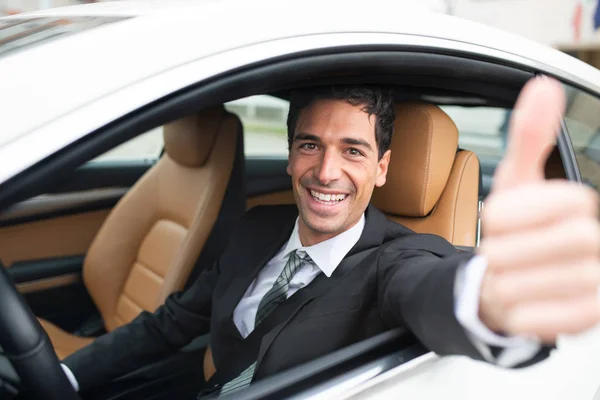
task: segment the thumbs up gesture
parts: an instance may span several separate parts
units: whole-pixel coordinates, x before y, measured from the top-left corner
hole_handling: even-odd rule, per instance
[[[493,187],[482,215],[483,239],[478,252],[487,260],[488,266],[480,291],[479,317],[491,330],[508,335],[522,335],[538,338],[546,343],[553,343],[559,334],[578,333],[600,322],[600,225],[598,221],[598,198],[594,191],[578,183],[565,181],[545,181],[544,176],[544,165],[558,135],[565,102],[563,90],[559,82],[544,77],[533,79],[525,85],[518,99],[512,118],[507,151],[495,174]]]

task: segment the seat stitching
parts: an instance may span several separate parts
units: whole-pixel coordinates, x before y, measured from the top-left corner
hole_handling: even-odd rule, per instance
[[[121,298],[130,303],[135,307],[136,307],[140,310],[138,314],[144,311],[144,308],[139,305],[134,299],[125,292],[121,293]],[[115,314],[115,318],[117,318],[122,321],[121,322],[125,323],[125,320],[119,316],[116,312]]]
[[[427,117],[429,124],[428,123],[429,130],[427,134],[428,136],[428,145],[425,163],[426,168],[426,172],[424,178],[421,194],[422,198],[422,202],[420,205],[420,212],[425,213],[425,208],[428,191],[427,190],[427,184],[428,186],[431,170],[430,166],[431,158],[431,149],[433,140],[430,140],[433,135],[433,127],[432,120],[431,116],[429,112],[423,108],[420,108],[420,111],[424,112]]]
[[[457,223],[456,216],[456,212],[458,203],[458,193],[460,193],[460,189],[462,185],[462,179],[466,168],[468,163],[472,157],[473,153],[469,154],[468,155],[466,161],[462,167],[460,173],[459,173],[457,193],[456,197],[455,195],[454,198],[453,224],[451,226],[452,232],[451,236],[452,238],[452,242],[454,245],[455,236],[454,238],[455,232],[455,224]]]

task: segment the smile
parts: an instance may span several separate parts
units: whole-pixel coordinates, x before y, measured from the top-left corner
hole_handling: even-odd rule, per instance
[[[309,190],[311,195],[317,202],[328,205],[334,205],[339,203],[344,200],[348,196],[345,194],[326,194],[318,192],[314,190]]]

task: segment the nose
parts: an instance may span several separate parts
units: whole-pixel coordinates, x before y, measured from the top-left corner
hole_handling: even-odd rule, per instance
[[[320,184],[327,185],[333,181],[340,179],[342,174],[341,161],[337,154],[332,151],[324,151],[319,164],[316,166],[315,175]]]

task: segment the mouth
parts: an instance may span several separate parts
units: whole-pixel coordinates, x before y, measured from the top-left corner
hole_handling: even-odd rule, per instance
[[[309,193],[313,200],[320,204],[331,206],[339,204],[345,200],[349,195],[342,193],[338,193],[328,194],[319,192],[311,189],[306,189]]]

